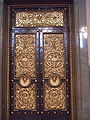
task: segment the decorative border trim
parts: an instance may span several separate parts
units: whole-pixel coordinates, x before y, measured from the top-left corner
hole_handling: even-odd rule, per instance
[[[69,7],[70,4],[18,4],[14,5],[9,5],[14,8],[18,7],[22,7],[21,8],[28,6],[26,7],[44,7],[42,6],[46,7],[44,6],[55,7]]]
[[[7,77],[6,81],[7,85],[7,89],[6,93],[7,99],[6,104],[7,102],[7,117],[6,115],[7,120],[9,120],[9,100],[10,102],[9,98],[10,100],[9,87],[9,63],[10,59],[9,55],[10,49],[10,15],[11,9],[10,11],[10,6],[8,6],[8,39],[7,44],[8,42],[7,49]]]
[[[73,58],[74,60],[73,49],[72,42],[73,44],[73,39],[72,34],[73,36],[72,25],[72,5],[69,5],[69,32],[70,46],[70,54],[69,52],[70,58],[70,78],[71,82],[70,80],[71,86],[70,85],[71,90],[70,93],[71,91],[71,120],[76,120],[76,115],[77,117],[76,111],[75,100],[76,102],[75,93],[76,95],[75,86],[75,82],[74,69],[74,62]]]

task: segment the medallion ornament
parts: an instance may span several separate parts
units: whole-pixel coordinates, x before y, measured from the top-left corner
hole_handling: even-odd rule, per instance
[[[48,80],[50,85],[54,87],[57,87],[60,83],[60,76],[58,74],[54,74],[49,76],[49,80]]]
[[[29,75],[21,75],[20,79],[19,80],[20,85],[23,87],[28,87],[31,83],[31,79]]]

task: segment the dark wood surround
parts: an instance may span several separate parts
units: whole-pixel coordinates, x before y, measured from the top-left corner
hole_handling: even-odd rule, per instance
[[[73,0],[46,0],[48,1],[44,0],[4,0],[6,3],[10,5],[11,4],[69,4],[73,3]]]

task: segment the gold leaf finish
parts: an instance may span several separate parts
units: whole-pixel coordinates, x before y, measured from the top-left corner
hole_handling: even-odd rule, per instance
[[[23,74],[27,74],[33,78],[34,76],[35,78],[35,34],[18,34],[15,36],[16,40],[15,46],[16,44],[15,51],[15,77],[19,77]]]
[[[35,12],[31,11],[26,11],[28,12],[17,12],[16,15],[16,27],[30,27],[45,26],[63,26],[64,25],[63,20],[63,12],[61,11],[33,11]]]
[[[45,91],[44,96],[45,94],[44,99],[44,106],[45,110],[55,110],[66,109],[66,84],[65,83],[61,83],[58,88],[57,86],[56,88],[54,87],[50,87],[46,82],[45,85]]]
[[[48,82],[49,80],[49,84],[54,87],[55,85],[55,87],[59,85],[60,83],[60,76],[56,74],[54,74],[50,76]]]
[[[23,88],[21,87],[17,84],[16,83],[15,90],[15,109],[20,110],[35,110],[36,108],[36,88],[35,84],[33,84],[28,88]]]
[[[59,78],[64,78],[66,77],[65,72],[65,60],[64,45],[64,38],[63,34],[44,34],[44,77],[47,78],[51,75],[55,74],[54,73],[59,75],[61,77]]]
[[[28,87],[31,83],[31,78],[27,75],[21,75],[19,81],[21,86],[24,87]]]

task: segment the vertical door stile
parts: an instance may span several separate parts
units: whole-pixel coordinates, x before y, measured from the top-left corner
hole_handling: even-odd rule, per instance
[[[43,99],[43,95],[44,97],[43,92],[43,81],[44,83],[43,74],[43,50],[44,52],[43,43],[43,33],[41,29],[40,32],[40,67],[41,73],[40,71],[41,76],[40,74],[41,80],[41,84],[40,82],[41,87],[40,88],[40,93],[41,103],[40,107],[41,105],[40,110],[41,108],[41,113],[43,113],[43,103],[44,105]]]
[[[37,29],[36,35],[37,33],[36,38],[36,62],[37,70],[36,68],[37,78],[37,110],[39,114],[40,108],[40,101],[39,103],[40,99],[40,68],[39,70],[40,62],[40,34],[38,30]]]

